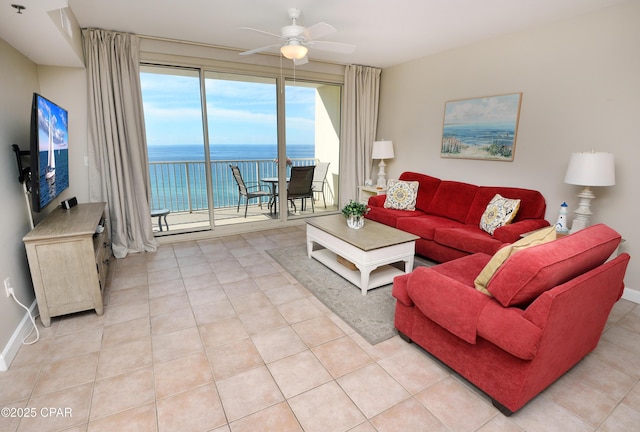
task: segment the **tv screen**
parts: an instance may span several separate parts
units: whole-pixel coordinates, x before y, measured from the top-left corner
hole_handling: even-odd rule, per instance
[[[32,210],[38,212],[42,210],[62,192],[69,187],[68,142],[68,112],[56,104],[34,92],[32,107],[30,155],[31,159],[31,178]]]

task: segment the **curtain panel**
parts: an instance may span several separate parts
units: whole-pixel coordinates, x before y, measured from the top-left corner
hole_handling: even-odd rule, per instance
[[[371,157],[377,126],[381,69],[371,67],[355,65],[348,65],[345,70],[344,91],[344,106],[342,122],[341,157],[344,167],[340,171],[340,208],[347,204],[350,199],[358,200],[358,186],[363,184],[365,178],[371,178],[370,174],[373,163]]]
[[[83,29],[83,43],[88,80],[88,121],[89,195],[90,201],[105,201],[109,210],[108,226],[111,230],[112,248],[115,258],[122,258],[131,253],[157,250],[157,242],[154,238],[150,216],[148,176],[144,122],[139,73],[139,38],[134,35],[94,29]]]

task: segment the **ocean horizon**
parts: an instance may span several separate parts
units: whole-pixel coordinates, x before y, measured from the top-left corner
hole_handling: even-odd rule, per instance
[[[242,160],[273,160],[277,158],[277,144],[212,144],[210,147],[210,155],[211,159],[216,161],[227,160],[235,161]],[[147,145],[149,162],[201,161],[205,161],[204,152],[204,146],[201,144],[178,144],[174,145]],[[287,146],[287,157],[292,158],[302,158],[307,159],[315,157],[315,144],[295,144]]]
[[[516,126],[515,122],[494,122],[490,123],[463,123],[445,124],[443,130],[443,138],[455,138],[460,142],[467,145],[474,146],[489,145],[494,144],[512,146],[514,142],[515,136]]]
[[[173,212],[199,210],[208,208],[203,145],[186,145],[147,145],[150,174],[152,208],[167,208]],[[212,144],[210,152],[211,160],[218,163],[212,163],[214,208],[235,206],[238,201],[238,189],[232,174],[226,163],[235,161],[242,168],[244,181],[254,184],[260,180],[260,176],[272,177],[277,175],[277,166],[273,162],[277,157],[277,145],[235,144]],[[294,160],[295,164],[309,165],[315,157],[315,145],[287,145],[287,157]],[[243,161],[263,161],[258,163],[243,163]],[[265,183],[262,187],[268,187]]]

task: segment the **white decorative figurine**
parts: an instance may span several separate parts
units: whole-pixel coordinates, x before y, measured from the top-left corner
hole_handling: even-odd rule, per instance
[[[560,233],[568,233],[569,229],[568,228],[567,219],[568,205],[564,201],[560,207],[559,214],[556,224],[556,231]]]

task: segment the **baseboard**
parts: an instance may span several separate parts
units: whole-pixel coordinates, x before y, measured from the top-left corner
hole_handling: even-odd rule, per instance
[[[7,371],[18,352],[24,339],[33,329],[33,325],[29,315],[34,316],[38,301],[34,300],[29,309],[29,313],[26,313],[10,339],[0,355],[0,371]]]
[[[622,298],[633,302],[636,303],[640,304],[640,291],[632,289],[626,288],[625,287]]]

